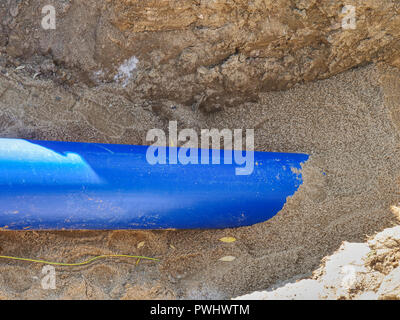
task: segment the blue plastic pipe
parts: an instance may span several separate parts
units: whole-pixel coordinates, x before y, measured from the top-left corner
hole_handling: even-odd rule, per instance
[[[34,229],[111,229],[222,228],[246,226],[265,221],[274,216],[284,205],[287,197],[293,195],[303,181],[298,170],[309,157],[304,154],[295,154],[254,152],[254,171],[249,175],[235,175],[238,164],[224,164],[224,150],[220,152],[221,164],[211,164],[212,152],[209,153],[210,164],[151,164],[146,160],[146,146],[36,141],[17,139],[0,139],[0,228],[13,230]],[[166,151],[168,163],[169,147]]]

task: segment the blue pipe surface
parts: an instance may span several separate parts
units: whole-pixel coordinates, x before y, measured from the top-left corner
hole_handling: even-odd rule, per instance
[[[146,158],[147,146],[37,141],[18,139],[0,139],[0,227],[11,230],[38,229],[159,229],[223,228],[246,226],[265,221],[274,216],[284,205],[287,197],[293,195],[303,180],[298,170],[309,157],[305,154],[254,152],[254,169],[251,175],[235,175],[236,163],[224,164],[224,151],[221,151],[221,164],[149,164]],[[169,147],[164,147],[167,154],[168,159]]]

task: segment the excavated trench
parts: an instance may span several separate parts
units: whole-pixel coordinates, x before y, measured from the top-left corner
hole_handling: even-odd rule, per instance
[[[69,262],[81,261],[93,255],[115,253],[160,257],[159,263],[141,261],[138,265],[126,260],[103,260],[84,267],[57,267],[57,289],[41,290],[40,282],[41,266],[17,262],[0,261],[0,298],[89,298],[93,299],[176,298],[228,298],[267,288],[277,282],[307,274],[316,268],[323,257],[333,253],[343,241],[364,241],[365,237],[396,223],[396,216],[389,209],[400,201],[399,105],[400,101],[399,40],[400,27],[399,4],[395,1],[352,1],[357,10],[357,27],[344,31],[341,26],[343,1],[251,1],[191,1],[59,0],[52,3],[56,13],[56,30],[46,30],[41,27],[42,9],[49,1],[29,1],[5,0],[0,5],[0,136],[54,140],[138,144],[146,144],[146,132],[153,128],[167,129],[169,120],[177,120],[179,128],[255,129],[255,149],[261,151],[298,152],[312,154],[303,169],[304,183],[276,217],[264,223],[245,228],[220,230],[12,232],[4,230],[0,232],[0,254]],[[238,240],[227,244],[218,240],[226,235]],[[235,260],[227,262],[218,260],[225,256],[235,256]]]

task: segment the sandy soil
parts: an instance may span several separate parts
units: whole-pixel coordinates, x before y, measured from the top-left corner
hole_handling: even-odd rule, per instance
[[[0,254],[67,262],[79,262],[98,254],[137,254],[160,258],[160,262],[141,261],[137,266],[134,260],[120,259],[101,260],[84,267],[57,267],[57,290],[42,290],[40,283],[42,265],[0,260],[0,298],[92,299],[183,298],[228,298],[267,288],[277,282],[307,274],[316,268],[323,257],[334,252],[343,241],[360,242],[370,235],[396,223],[396,218],[389,208],[400,201],[399,187],[400,167],[399,137],[400,121],[397,110],[400,99],[400,71],[385,65],[370,65],[340,74],[330,79],[296,86],[288,91],[262,93],[255,102],[249,102],[214,113],[206,113],[181,105],[171,105],[167,102],[154,107],[144,102],[131,102],[122,91],[109,83],[92,88],[74,86],[65,88],[43,77],[33,78],[27,71],[4,66],[0,75],[0,136],[7,137],[145,144],[145,132],[152,127],[165,128],[169,120],[177,120],[180,128],[255,128],[256,149],[262,151],[305,152],[313,155],[303,170],[305,183],[277,216],[266,222],[250,227],[224,230],[176,231],[118,231],[0,232]],[[237,238],[235,243],[224,243],[218,240],[225,235]],[[223,262],[218,259],[228,255],[237,257],[233,262]]]
[[[311,278],[285,283],[280,287],[265,291],[255,292],[251,294],[238,297],[238,299],[271,300],[302,300],[306,299],[353,300],[400,300],[400,271],[399,262],[400,252],[399,248],[400,232],[400,225],[382,231],[371,237],[364,243],[356,243],[344,242],[334,254],[323,259],[321,265],[313,274]],[[393,211],[399,211],[399,207],[393,207]]]

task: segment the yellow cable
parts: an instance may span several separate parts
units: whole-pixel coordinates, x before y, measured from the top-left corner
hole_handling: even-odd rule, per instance
[[[8,256],[0,256],[0,258],[5,259],[17,260],[30,262],[46,264],[50,265],[67,266],[80,266],[88,264],[96,260],[104,258],[116,257],[135,258],[139,261],[142,259],[155,261],[159,261],[159,259],[142,256],[125,255],[121,254],[112,254],[108,255],[102,255],[96,256],[88,260],[78,263],[67,263],[51,262],[43,260],[38,260],[34,259],[24,258]]]

